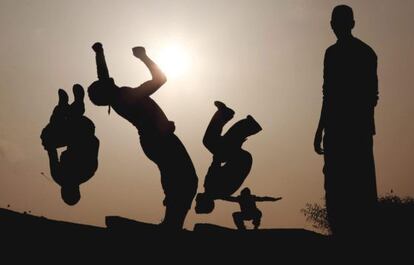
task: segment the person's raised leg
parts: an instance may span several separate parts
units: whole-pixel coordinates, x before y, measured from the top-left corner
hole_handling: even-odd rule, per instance
[[[203,138],[203,143],[206,148],[214,155],[216,154],[217,150],[220,145],[220,140],[223,128],[228,121],[232,119],[234,115],[234,111],[230,108],[229,108],[223,103],[219,101],[215,101],[214,103],[217,108],[217,110],[213,116],[206,130],[205,134]]]
[[[63,89],[59,89],[58,92],[59,99],[58,103],[54,109],[52,114],[50,118],[49,124],[42,130],[41,136],[42,144],[46,150],[58,148],[67,145],[67,126],[69,106],[68,101],[68,95]]]
[[[231,126],[228,131],[224,134],[223,138],[224,138],[227,144],[229,144],[229,148],[239,148],[243,143],[246,139],[246,138],[255,134],[256,134],[262,130],[262,128],[260,125],[252,116],[248,115],[245,119],[240,120]]]
[[[85,112],[84,96],[85,94],[84,90],[82,86],[78,84],[75,84],[73,87],[74,102],[71,105],[71,118],[78,118],[82,116]]]
[[[69,106],[68,102],[69,98],[67,94],[63,89],[59,89],[58,92],[58,99],[59,97],[58,103],[54,109],[52,114],[50,118],[50,122],[51,124],[58,123],[60,124],[66,120],[68,113]]]

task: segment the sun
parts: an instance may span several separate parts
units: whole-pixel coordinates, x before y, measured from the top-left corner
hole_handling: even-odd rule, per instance
[[[159,53],[156,56],[156,61],[158,65],[165,74],[169,79],[174,79],[178,78],[182,76],[188,72],[191,61],[190,55],[189,55],[188,51],[181,46],[177,44],[172,44],[161,49]]]

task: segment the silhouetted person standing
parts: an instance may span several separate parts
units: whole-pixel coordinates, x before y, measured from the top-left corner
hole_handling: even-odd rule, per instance
[[[377,57],[375,53],[367,44],[356,38],[351,33],[355,23],[352,10],[349,6],[341,5],[334,8],[332,13],[331,26],[337,38],[337,42],[326,50],[324,64],[323,102],[319,124],[315,135],[314,146],[316,152],[324,155],[325,194],[328,219],[333,234],[339,236],[368,230],[377,200],[376,178],[373,151],[373,135],[375,134],[374,111],[378,98]],[[323,150],[321,147],[323,134]]]
[[[234,111],[221,102],[216,100],[215,105],[217,109],[210,122],[205,133],[203,140],[204,145],[213,154],[213,160],[205,178],[204,185],[205,192],[197,194],[196,201],[196,207],[195,209],[197,213],[210,213],[214,208],[214,200],[224,197],[230,196],[239,189],[248,175],[251,169],[253,160],[251,154],[242,148],[243,144],[249,136],[256,134],[262,130],[261,126],[250,115],[232,125],[226,133],[222,136],[223,127],[234,117]]]
[[[275,201],[281,200],[281,197],[276,198],[270,197],[259,197],[251,194],[250,188],[244,188],[241,192],[239,196],[235,197],[227,196],[229,197],[221,198],[223,200],[239,203],[241,211],[233,213],[233,219],[236,226],[239,230],[245,230],[246,228],[243,221],[252,220],[254,227],[254,229],[258,229],[261,221],[262,213],[257,207],[256,202]]]
[[[90,179],[94,174],[98,166],[98,161],[99,141],[95,135],[95,127],[92,121],[83,115],[85,110],[84,103],[84,90],[79,84],[73,85],[74,102],[69,105],[67,93],[60,88],[58,92],[59,98],[59,103],[54,109],[49,123],[42,131],[41,137],[43,146],[48,153],[49,158],[50,170],[53,180],[61,186],[61,196],[65,203],[69,205],[75,205],[80,199],[81,195],[79,186]],[[58,158],[57,148],[67,147]]]
[[[112,107],[118,114],[130,122],[138,129],[141,145],[146,156],[158,165],[161,175],[161,181],[165,196],[163,203],[167,207],[162,225],[174,229],[181,229],[188,211],[191,207],[192,201],[196,193],[198,180],[192,161],[183,144],[174,133],[175,129],[174,123],[168,120],[166,116],[159,106],[150,96],[158,90],[166,81],[166,77],[158,67],[147,55],[143,47],[132,48],[134,56],[141,60],[149,69],[152,79],[135,88],[127,87],[118,87],[109,75],[105,60],[103,46],[99,43],[95,43],[92,47],[96,54],[97,71],[99,80],[92,83],[88,89],[88,93],[91,100],[95,105]]]

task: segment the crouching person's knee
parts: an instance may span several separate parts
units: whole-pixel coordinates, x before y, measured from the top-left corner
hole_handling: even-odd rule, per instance
[[[262,213],[263,212],[259,211],[255,214],[255,217],[254,217],[252,222],[254,226],[255,229],[258,229],[259,225],[260,227],[261,221]]]
[[[239,230],[244,230],[245,228],[244,222],[243,221],[243,217],[241,212],[236,212],[232,214],[234,222],[236,226]]]
[[[241,213],[239,212],[234,212],[232,215],[234,220],[240,220],[241,218]]]

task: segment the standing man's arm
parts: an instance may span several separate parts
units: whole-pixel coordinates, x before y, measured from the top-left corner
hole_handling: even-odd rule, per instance
[[[366,88],[368,93],[367,96],[367,105],[370,117],[370,126],[371,134],[374,135],[376,134],[375,121],[375,108],[377,104],[379,96],[378,86],[377,65],[377,56],[375,53],[375,51],[369,48],[367,59],[366,70]]]
[[[379,98],[378,82],[377,69],[377,57],[374,51],[373,61],[372,63],[371,70],[372,72],[370,73],[371,79],[371,85],[370,83],[372,94],[372,103],[374,107],[376,106]]]
[[[322,147],[322,143],[323,133],[325,126],[325,121],[326,111],[325,104],[325,100],[324,98],[322,105],[320,117],[318,124],[317,131],[316,129],[314,140],[314,149],[316,153],[320,155],[324,154],[324,151]]]
[[[328,72],[327,61],[327,53],[325,53],[324,64],[324,69],[323,76],[324,80],[323,89],[323,99],[321,111],[319,120],[316,132],[315,131],[314,144],[314,149],[316,153],[320,155],[324,154],[324,151],[322,147],[322,141],[323,133],[325,128],[326,116],[326,102],[327,98],[326,96],[328,85],[328,77],[327,70]]]

